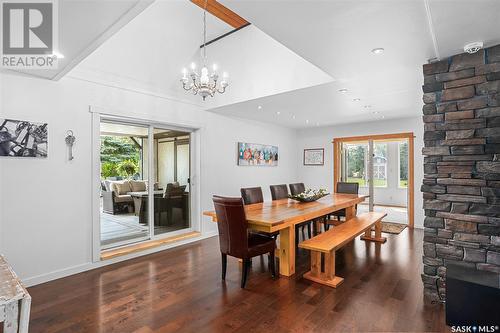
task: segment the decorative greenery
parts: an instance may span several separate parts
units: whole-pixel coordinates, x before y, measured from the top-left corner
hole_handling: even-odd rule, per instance
[[[138,172],[139,168],[137,164],[137,162],[130,160],[125,160],[121,162],[117,165],[117,170],[121,176],[123,176],[127,178],[130,178]]]
[[[289,198],[302,202],[310,202],[315,201],[327,195],[328,195],[328,193],[326,189],[313,190],[314,189],[306,189],[305,191],[296,195],[289,195]]]

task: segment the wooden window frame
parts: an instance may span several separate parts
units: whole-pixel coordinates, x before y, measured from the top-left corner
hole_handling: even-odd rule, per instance
[[[333,177],[334,181],[333,186],[335,193],[337,189],[337,184],[340,179],[340,168],[339,168],[341,161],[341,144],[347,142],[360,142],[372,140],[375,142],[378,141],[385,141],[408,140],[408,201],[407,205],[408,213],[408,225],[410,228],[414,228],[414,212],[415,208],[414,195],[414,139],[415,137],[413,132],[407,132],[403,133],[384,134],[376,135],[369,135],[334,138],[332,142],[334,151],[333,160]]]

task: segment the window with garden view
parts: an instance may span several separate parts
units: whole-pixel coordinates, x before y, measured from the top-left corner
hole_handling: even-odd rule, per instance
[[[403,188],[407,188],[408,184],[408,143],[406,142],[403,142],[399,143],[399,187]]]

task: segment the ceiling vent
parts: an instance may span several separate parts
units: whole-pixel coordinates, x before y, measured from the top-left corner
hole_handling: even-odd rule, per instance
[[[472,42],[474,43],[470,43],[464,46],[464,51],[467,53],[472,54],[477,52],[483,48],[483,42]]]

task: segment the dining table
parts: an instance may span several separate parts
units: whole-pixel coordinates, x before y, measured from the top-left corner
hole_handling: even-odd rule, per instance
[[[319,225],[319,218],[340,210],[345,209],[346,213],[346,221],[356,216],[356,205],[364,201],[367,195],[335,193],[331,193],[313,202],[301,202],[291,199],[283,199],[248,205],[245,206],[245,211],[248,228],[252,230],[270,233],[279,232],[279,261],[280,275],[285,276],[291,276],[295,274],[295,226],[304,222],[314,220]],[[217,222],[217,216],[215,211],[205,211],[203,214],[212,218],[212,222]]]

